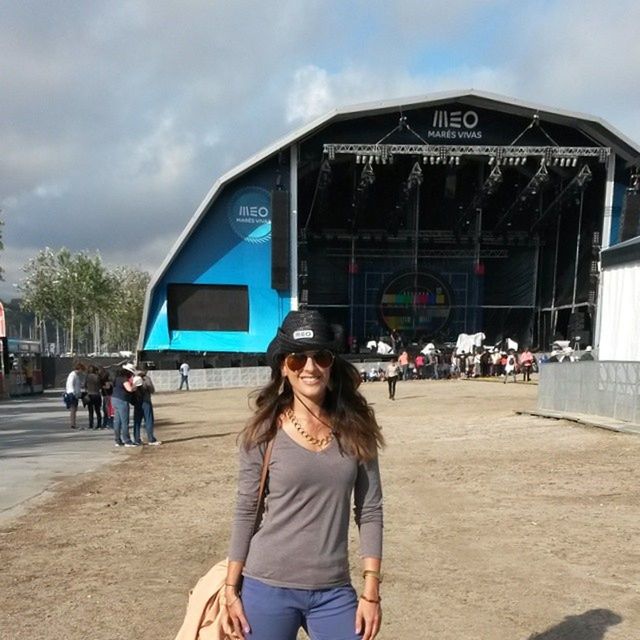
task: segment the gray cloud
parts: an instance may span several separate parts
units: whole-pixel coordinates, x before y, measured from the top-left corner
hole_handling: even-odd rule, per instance
[[[0,255],[8,280],[0,285],[0,295],[10,295],[21,265],[45,246],[98,250],[111,265],[131,260],[150,270],[157,267],[217,177],[290,129],[336,105],[444,90],[473,87],[603,116],[630,136],[640,138],[640,88],[635,78],[640,45],[634,35],[640,8],[624,0],[606,6],[596,0],[536,3],[536,8],[504,0],[394,1],[285,0],[217,2],[198,0],[155,2],[151,0],[56,2],[54,12],[34,0],[0,5],[0,75],[3,79],[3,99],[0,114],[0,203],[6,249]]]

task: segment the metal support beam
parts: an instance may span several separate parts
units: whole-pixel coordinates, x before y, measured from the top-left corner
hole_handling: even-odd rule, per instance
[[[380,162],[384,164],[392,161],[393,156],[399,155],[422,156],[425,162],[431,158],[440,158],[440,162],[447,157],[478,156],[487,156],[495,159],[495,163],[501,163],[504,159],[536,157],[543,159],[548,163],[554,159],[597,158],[599,162],[605,163],[611,157],[611,149],[607,147],[557,146],[492,145],[442,145],[420,144],[371,144],[349,143],[340,144],[328,143],[323,148],[331,161],[338,155],[347,155],[360,156],[363,163]]]

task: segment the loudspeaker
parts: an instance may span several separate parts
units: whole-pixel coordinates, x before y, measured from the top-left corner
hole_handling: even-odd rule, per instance
[[[633,238],[640,235],[640,191],[633,189],[627,189],[623,203],[620,227],[620,242]]]
[[[271,229],[272,251],[271,288],[282,291],[288,291],[291,285],[290,278],[290,225],[289,202],[289,192],[282,190],[276,190],[271,192]]]

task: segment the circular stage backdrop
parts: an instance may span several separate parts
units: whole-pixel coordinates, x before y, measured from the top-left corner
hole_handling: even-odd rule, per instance
[[[380,299],[380,313],[383,324],[390,330],[395,330],[408,335],[423,335],[427,337],[438,332],[445,326],[449,319],[452,311],[453,297],[450,287],[437,275],[427,272],[418,272],[410,271],[393,275],[383,287]]]

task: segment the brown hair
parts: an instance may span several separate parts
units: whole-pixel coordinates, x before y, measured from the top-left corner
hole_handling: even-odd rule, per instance
[[[332,368],[323,407],[330,417],[335,436],[341,448],[361,462],[370,461],[376,457],[378,448],[384,446],[384,439],[373,410],[358,389],[361,380],[360,375],[355,367],[336,355]],[[271,380],[266,386],[253,394],[255,409],[254,415],[240,434],[240,441],[246,449],[265,443],[274,438],[277,432],[279,415],[293,403],[293,391],[287,379],[283,377],[279,364],[272,367]]]

